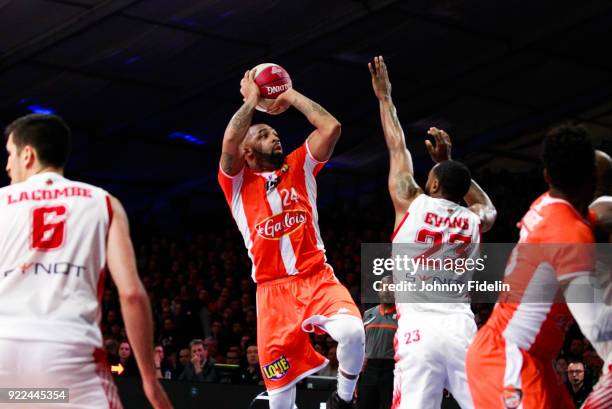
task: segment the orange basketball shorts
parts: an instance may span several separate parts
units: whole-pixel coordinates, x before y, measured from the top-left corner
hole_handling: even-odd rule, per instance
[[[353,315],[361,319],[361,315],[349,292],[336,278],[330,266],[321,272],[307,276],[292,276],[262,283],[257,285],[257,333],[259,356],[262,373],[267,390],[279,392],[292,386],[300,380],[322,369],[327,363],[327,359],[315,351],[311,343],[309,334],[303,327],[303,321],[313,317],[329,317],[339,314]]]
[[[520,349],[516,345],[507,343],[499,332],[485,325],[479,332],[468,350],[466,361],[467,378],[474,403],[474,409],[513,409],[517,408],[528,409],[574,409],[574,405],[568,392],[554,370],[552,359],[547,359],[533,355]]]

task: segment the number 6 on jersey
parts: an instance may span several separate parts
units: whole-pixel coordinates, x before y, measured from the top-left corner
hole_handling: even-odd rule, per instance
[[[31,247],[36,250],[47,251],[59,248],[63,245],[65,236],[65,227],[67,211],[66,206],[61,205],[50,207],[42,207],[34,209],[32,213],[32,238]]]

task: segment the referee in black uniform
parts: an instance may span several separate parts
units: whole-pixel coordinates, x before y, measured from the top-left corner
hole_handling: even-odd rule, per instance
[[[398,325],[393,293],[389,291],[379,291],[380,304],[366,311],[363,318],[366,338],[365,347],[366,360],[364,364],[364,370],[361,376],[358,391],[358,409],[387,409],[391,408],[393,389],[394,349],[394,338]],[[393,283],[392,276],[385,276],[381,281],[386,284]]]

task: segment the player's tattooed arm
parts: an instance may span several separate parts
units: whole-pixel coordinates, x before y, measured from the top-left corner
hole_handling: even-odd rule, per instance
[[[230,127],[237,132],[239,132],[247,130],[251,123],[255,108],[255,106],[252,102],[246,101],[240,108],[233,116],[230,121]]]
[[[259,100],[259,88],[254,80],[254,72],[248,70],[241,81],[241,87],[240,91],[244,99],[244,103],[232,117],[227,126],[224,134],[220,164],[222,171],[229,175],[235,175],[241,170],[244,165],[242,145],[252,121],[255,108]]]
[[[312,156],[319,161],[326,161],[331,157],[334,148],[341,134],[341,125],[339,121],[324,108],[319,104],[303,95],[294,89],[289,89],[278,97],[285,100],[289,104],[293,106],[301,112],[316,129],[308,136],[307,141],[308,147]]]
[[[401,199],[408,200],[412,199],[420,193],[420,188],[416,182],[413,175],[409,173],[405,172],[399,172],[395,177],[395,185],[396,193],[397,197]]]
[[[297,99],[294,105],[298,110],[308,117],[310,114],[315,113],[319,115],[328,116],[332,115],[328,111],[319,104],[305,97],[305,100]]]
[[[227,174],[231,174],[232,172],[232,167],[234,160],[234,156],[231,154],[224,152],[222,152],[220,163],[221,169]]]
[[[414,179],[414,175],[412,158],[405,141],[405,136],[398,117],[397,110],[391,97],[391,86],[385,62],[382,57],[378,56],[368,65],[370,70],[373,89],[375,94],[379,101],[380,116],[385,140],[390,156],[389,191],[396,213],[396,227],[403,218],[413,200],[423,192]]]

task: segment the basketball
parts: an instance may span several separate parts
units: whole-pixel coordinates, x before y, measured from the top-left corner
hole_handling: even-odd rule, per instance
[[[261,98],[260,102],[257,107],[258,111],[267,112],[268,107],[272,105],[277,96],[292,87],[292,81],[287,71],[279,65],[272,63],[262,63],[253,68],[255,71],[255,81],[259,87]]]

